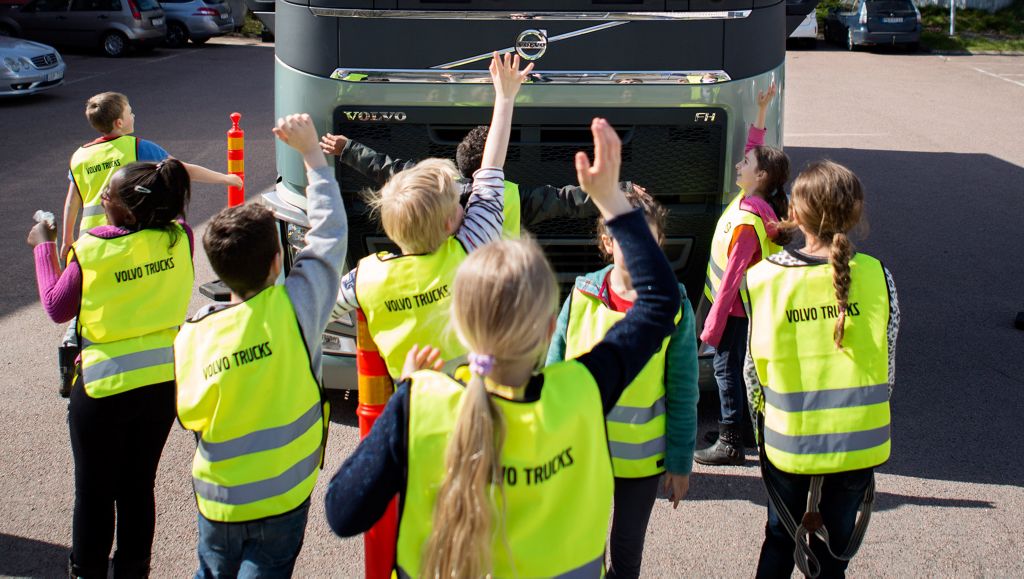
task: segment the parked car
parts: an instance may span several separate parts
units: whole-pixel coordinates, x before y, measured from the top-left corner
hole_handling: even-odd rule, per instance
[[[0,33],[63,46],[98,47],[108,56],[121,57],[132,48],[149,49],[163,42],[167,32],[164,12],[156,0],[32,0],[26,4],[11,6],[0,13]]]
[[[0,96],[29,95],[59,86],[64,83],[65,64],[59,53],[52,47],[44,44],[0,35]]]
[[[845,45],[849,50],[868,45],[900,45],[911,51],[916,51],[919,44],[921,32],[921,14],[911,0],[849,0],[842,7],[831,9],[826,17],[824,34],[826,40]]]
[[[231,15],[231,9],[225,0],[159,0],[166,15],[167,25],[166,45],[175,49],[184,46],[189,40],[198,45],[203,44],[212,37],[222,35],[233,31],[235,24]]]
[[[789,35],[789,39],[795,42],[798,42],[811,49],[815,48],[817,43],[818,26],[816,13],[812,11],[803,19],[798,27]]]

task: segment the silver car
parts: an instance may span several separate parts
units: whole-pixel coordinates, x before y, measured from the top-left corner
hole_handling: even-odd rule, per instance
[[[166,43],[168,47],[177,48],[183,46],[190,40],[196,45],[203,44],[212,37],[222,35],[233,31],[235,24],[231,14],[231,9],[225,0],[159,0],[165,13],[167,22],[167,32]]]
[[[155,47],[163,42],[167,31],[164,13],[157,0],[32,0],[25,4],[0,11],[0,33],[58,45],[100,48],[107,55],[113,57],[123,56],[133,47],[144,49]]]
[[[2,36],[0,36],[0,96],[28,95],[59,86],[64,83],[65,64],[59,53],[52,47],[35,42]]]

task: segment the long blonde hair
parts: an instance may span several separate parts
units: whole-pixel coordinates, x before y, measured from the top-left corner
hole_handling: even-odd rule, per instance
[[[387,236],[398,245],[405,254],[421,254],[430,253],[438,249],[449,235],[447,224],[456,214],[459,202],[458,170],[452,161],[430,157],[391,177],[381,189],[370,197],[369,202],[372,209],[379,214],[382,226]]]
[[[461,342],[473,354],[493,357],[495,368],[507,363],[541,359],[548,346],[551,322],[557,310],[558,290],[553,271],[537,244],[529,238],[493,242],[473,252],[461,265],[455,278],[451,310],[452,325]],[[437,577],[480,577],[491,573],[491,545],[494,535],[493,521],[497,510],[493,492],[503,493],[500,457],[505,435],[505,425],[500,409],[491,399],[482,376],[474,372],[467,386],[452,437],[446,452],[446,475],[437,496],[431,534],[424,556],[422,576]]]
[[[842,348],[851,279],[849,262],[854,253],[854,247],[847,234],[860,223],[863,207],[864,194],[862,185],[856,175],[847,167],[828,160],[823,160],[810,165],[797,176],[792,187],[791,211],[799,223],[830,247],[829,262],[833,270],[833,285],[839,312],[834,329],[833,338],[837,348]],[[782,225],[791,228],[796,226],[795,222],[787,221]]]

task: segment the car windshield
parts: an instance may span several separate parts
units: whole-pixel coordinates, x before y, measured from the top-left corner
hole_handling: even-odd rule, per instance
[[[137,0],[138,9],[141,11],[145,11],[156,10],[160,8],[160,3],[156,0]]]
[[[867,4],[869,11],[874,12],[899,12],[904,11],[913,12],[913,4],[908,0],[883,0],[879,1],[869,2]]]

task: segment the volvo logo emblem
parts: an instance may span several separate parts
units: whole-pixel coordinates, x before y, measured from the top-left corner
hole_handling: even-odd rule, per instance
[[[524,60],[533,61],[540,59],[545,54],[548,44],[547,34],[545,30],[529,29],[520,33],[517,38],[515,44],[515,50]]]

